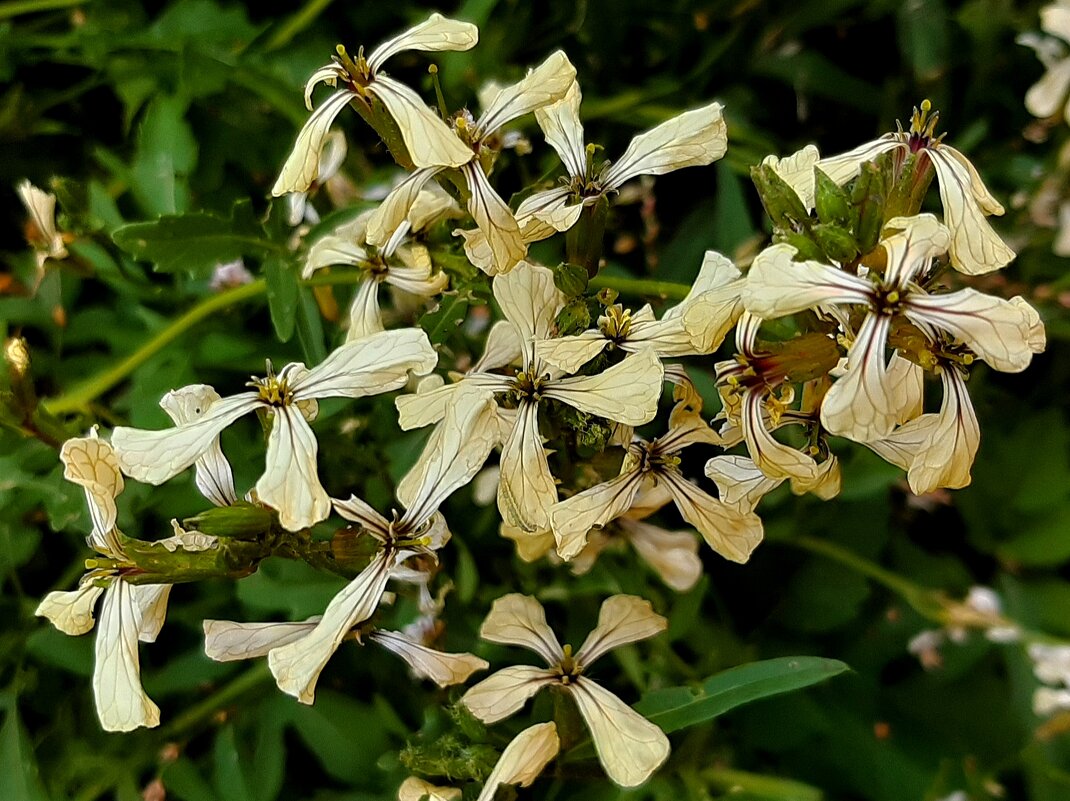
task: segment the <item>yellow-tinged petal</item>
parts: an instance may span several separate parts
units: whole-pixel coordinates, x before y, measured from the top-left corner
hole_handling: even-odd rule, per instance
[[[543,607],[535,598],[517,593],[512,593],[496,598],[480,629],[480,638],[491,642],[521,646],[537,653],[549,664],[556,664],[562,657],[562,649],[555,635],[547,624]]]
[[[60,450],[60,458],[64,465],[64,478],[83,488],[94,528],[92,540],[102,544],[107,543],[109,533],[115,528],[117,515],[115,499],[123,490],[124,484],[118,459],[112,445],[96,436],[95,431],[91,437],[67,439]]]
[[[821,422],[830,432],[862,443],[887,437],[894,427],[899,414],[896,396],[890,386],[885,359],[885,347],[891,320],[887,316],[870,313],[866,316],[849,353],[846,374],[835,382],[824,397],[821,408]]]
[[[628,706],[615,695],[589,679],[581,677],[568,687],[590,731],[599,760],[610,779],[622,787],[635,787],[645,782],[656,769],[662,765],[669,756],[670,746],[668,739],[660,729]]]
[[[42,600],[35,611],[35,615],[48,619],[59,631],[71,636],[76,636],[86,633],[92,629],[95,623],[93,612],[96,603],[104,589],[92,584],[86,584],[73,591],[54,591],[47,594]]]
[[[627,470],[620,475],[558,503],[550,511],[549,519],[555,538],[559,556],[567,561],[577,556],[587,543],[587,534],[592,528],[601,527],[627,512],[643,484],[643,475],[636,464],[635,469]]]
[[[624,645],[650,638],[666,630],[668,626],[667,619],[654,612],[650,602],[640,597],[629,595],[613,595],[601,604],[597,626],[590,633],[576,653],[575,659],[586,668],[606,653]]]
[[[896,232],[883,238],[879,244],[886,250],[888,266],[885,275],[886,281],[903,287],[916,275],[928,267],[932,259],[947,252],[951,242],[951,232],[931,214],[921,214],[910,217],[895,217],[886,224],[885,229],[900,229]]]
[[[949,251],[952,265],[961,272],[971,275],[987,273],[1001,268],[1014,259],[1015,254],[996,233],[985,218],[986,208],[991,209],[994,201],[985,189],[980,199],[976,196],[973,184],[975,174],[967,167],[963,156],[947,146],[938,146],[927,149],[936,171],[946,224],[953,237]]]
[[[291,386],[294,402],[315,398],[338,397],[355,398],[384,393],[401,387],[409,380],[409,371],[421,375],[431,372],[437,364],[438,356],[424,332],[416,327],[379,332],[338,347],[321,363],[292,381]]]
[[[783,483],[784,478],[770,478],[748,457],[733,455],[724,455],[711,458],[705,466],[705,475],[717,484],[719,497],[722,502],[744,512],[752,512],[763,496]]]
[[[727,127],[722,115],[723,107],[715,102],[672,118],[650,130],[634,137],[623,156],[609,168],[603,184],[606,189],[617,189],[630,179],[643,175],[659,175],[686,167],[707,165],[721,158],[727,150]]]
[[[894,149],[906,147],[904,143],[897,134],[889,133],[876,140],[865,143],[849,151],[839,155],[822,159],[816,164],[832,181],[839,185],[845,184],[859,173],[862,164],[872,160],[884,153]]]
[[[212,660],[222,662],[236,661],[266,656],[272,650],[302,638],[313,630],[319,617],[300,622],[279,622],[243,623],[221,620],[203,620],[203,628],[205,639],[205,654]]]
[[[762,165],[771,167],[776,174],[795,191],[806,209],[812,209],[815,205],[815,167],[820,159],[819,151],[815,145],[810,144],[791,155],[781,158],[771,155],[764,157]]]
[[[276,408],[274,422],[269,436],[265,461],[265,471],[256,484],[257,495],[261,501],[277,510],[280,524],[289,530],[294,531],[311,526],[327,517],[331,509],[330,498],[319,482],[317,463],[318,444],[315,435],[295,405]]]
[[[416,169],[392,189],[368,218],[366,235],[368,243],[377,247],[383,247],[406,220],[413,206],[429,181],[444,168],[432,166]]]
[[[468,210],[477,226],[486,238],[492,257],[492,276],[509,272],[525,257],[527,250],[517,222],[508,206],[491,185],[481,166],[474,161],[461,167],[470,191]]]
[[[460,789],[451,787],[437,786],[417,777],[411,776],[402,783],[398,791],[398,801],[449,801],[461,801],[462,793]]]
[[[493,801],[499,788],[503,785],[528,786],[540,775],[547,765],[557,754],[560,747],[560,743],[555,724],[551,722],[537,724],[522,731],[508,744],[487,779],[477,801]]]
[[[652,348],[644,348],[606,370],[595,375],[553,380],[545,385],[544,396],[558,400],[584,412],[628,425],[640,425],[654,419],[663,386],[664,368]]]
[[[405,661],[416,676],[430,680],[442,687],[464,683],[475,672],[486,669],[490,665],[487,661],[468,653],[445,653],[424,646],[397,632],[377,631],[368,636],[373,640]]]
[[[574,80],[564,98],[555,103],[535,110],[536,119],[545,136],[546,141],[559,155],[570,177],[584,177],[586,170],[586,157],[583,128],[579,116],[579,111],[582,95],[579,85]]]
[[[474,24],[448,18],[436,12],[431,14],[428,19],[380,44],[368,55],[368,65],[373,72],[377,71],[386,60],[399,53],[410,50],[432,52],[469,50],[478,43],[478,29]]]
[[[501,472],[497,496],[499,510],[505,522],[527,531],[543,531],[549,527],[548,511],[558,500],[556,483],[550,471],[538,426],[538,403],[526,400],[521,403],[511,431],[503,446],[500,463]]]
[[[698,553],[699,541],[692,531],[669,531],[648,523],[623,517],[615,522],[644,561],[648,563],[666,585],[678,592],[685,592],[691,589],[703,575],[703,565]]]
[[[1054,116],[1062,109],[1070,92],[1070,58],[1065,58],[1049,66],[1045,73],[1027,92],[1025,98],[1025,106],[1032,115],[1042,119]]]
[[[564,296],[555,286],[552,272],[545,267],[524,262],[519,264],[508,274],[495,277],[493,284],[493,293],[506,319],[514,325],[525,356],[524,360],[525,368],[529,367],[533,340],[548,339],[555,319],[565,302]]]
[[[172,585],[168,584],[151,584],[133,586],[132,597],[137,608],[140,621],[138,636],[141,642],[151,643],[155,641],[165,621],[168,601]]]
[[[385,330],[378,299],[379,285],[374,279],[367,278],[358,285],[349,309],[349,325],[346,337],[346,343],[354,342]]]
[[[476,127],[481,137],[490,134],[514,119],[561,100],[575,83],[576,70],[563,51],[557,50],[542,63],[529,71],[525,77],[515,84],[501,89],[486,107],[476,123]]]
[[[666,473],[663,478],[682,517],[699,531],[710,547],[725,558],[738,563],[745,563],[763,538],[762,521],[752,512],[744,512],[710,496],[693,484],[676,474]]]
[[[300,131],[294,146],[283,167],[272,189],[272,195],[277,197],[293,192],[306,192],[316,180],[319,175],[321,154],[332,124],[337,116],[354,96],[349,89],[343,88],[336,91],[315,110]]]
[[[120,579],[115,579],[104,592],[95,644],[95,660],[93,676],[93,687],[97,713],[102,726],[107,731],[128,731],[141,727],[154,727],[160,725],[159,709],[141,687],[138,648],[138,635],[141,624],[140,613],[133,597],[133,587]]]
[[[395,121],[414,165],[418,168],[445,167],[459,167],[473,159],[475,154],[450,128],[440,116],[426,105],[421,97],[407,86],[385,75],[379,75],[368,87],[381,101]]]
[[[502,669],[470,688],[461,699],[461,703],[477,718],[488,725],[506,718],[520,710],[540,689],[556,682],[552,669],[521,665],[516,665]]]
[[[393,555],[380,551],[365,569],[330,601],[321,619],[309,633],[302,637],[270,651],[268,655],[269,667],[282,691],[295,697],[302,703],[310,704],[314,701],[316,684],[321,672],[348,632],[356,625],[371,617],[381,601],[394,560]]]
[[[222,452],[217,438],[195,463],[197,487],[207,499],[218,506],[225,506],[234,503],[237,499],[231,466]],[[160,405],[177,426],[194,422],[204,416],[212,405],[221,399],[218,393],[209,385],[190,385],[167,393],[160,401]]]
[[[569,374],[577,372],[581,367],[600,353],[609,345],[609,341],[600,330],[589,330],[576,335],[535,341],[536,358]]]
[[[516,547],[517,555],[522,561],[533,562],[545,556],[554,549],[556,541],[552,531],[536,532],[529,532],[502,522],[500,528],[501,536],[514,542]]]
[[[934,491],[939,488],[958,489],[969,485],[971,481],[971,469],[980,441],[979,425],[965,383],[954,369],[944,369],[942,373],[944,396],[940,411],[936,416],[931,426],[925,426],[929,438],[927,446],[918,450],[909,466],[907,476],[912,492],[919,495]],[[904,428],[913,425],[909,422]]]
[[[1046,348],[1046,330],[1037,310],[1020,296],[1014,296],[1009,301],[1023,311],[1028,323],[1027,344],[1034,353],[1042,353]]]
[[[776,318],[792,314],[824,304],[867,304],[873,292],[872,284],[867,280],[815,261],[792,261],[797,252],[791,245],[780,243],[765,249],[756,257],[747,276],[742,298],[746,311],[763,318]]]

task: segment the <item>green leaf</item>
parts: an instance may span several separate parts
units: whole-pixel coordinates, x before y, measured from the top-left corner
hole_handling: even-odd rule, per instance
[[[42,783],[29,738],[18,716],[17,709],[12,705],[6,715],[4,723],[0,731],[0,764],[3,768],[0,772],[0,798],[24,801],[48,801],[49,797]]]
[[[194,168],[197,158],[197,142],[185,117],[187,103],[182,98],[160,95],[150,102],[139,129],[137,149],[131,168],[132,190],[140,205],[148,215],[184,213],[189,204],[189,190],[187,178]]]
[[[264,272],[267,284],[267,295],[272,322],[278,339],[282,342],[288,342],[294,334],[299,298],[299,286],[296,273],[286,259],[274,254],[265,261]]]
[[[844,662],[816,657],[801,656],[772,659],[738,666],[708,678],[699,688],[679,687],[658,690],[645,694],[635,709],[668,733],[709,721],[740,705],[768,697],[801,689],[826,680],[849,669]]]
[[[214,782],[218,796],[233,801],[252,801],[254,797],[250,789],[249,783],[242,766],[242,759],[237,747],[233,726],[228,725],[219,731],[215,739],[214,756]]]
[[[292,722],[302,740],[317,757],[328,774],[342,781],[363,785],[376,776],[375,765],[381,754],[389,748],[389,738],[378,721],[374,708],[336,692],[321,689],[317,694],[317,704],[293,710]]]
[[[272,244],[262,238],[259,231],[247,225],[246,221],[228,220],[204,213],[185,215],[166,215],[155,221],[130,224],[117,229],[112,236],[115,243],[136,258],[153,262],[156,271],[167,273],[185,272],[194,276],[207,276],[217,265],[237,259],[244,255],[258,255],[274,248]]]

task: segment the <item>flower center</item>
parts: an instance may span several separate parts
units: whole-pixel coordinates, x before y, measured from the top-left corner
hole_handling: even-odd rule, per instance
[[[290,405],[293,401],[293,391],[284,375],[275,375],[270,359],[267,361],[267,375],[263,378],[253,377],[247,385],[257,390],[260,401],[269,406],[278,407],[284,407]],[[287,372],[284,368],[283,373]]]
[[[631,311],[623,309],[620,304],[614,304],[606,308],[606,313],[599,318],[599,327],[604,336],[616,343],[626,340],[629,333],[631,321]]]
[[[943,138],[943,134],[936,136],[935,129],[939,120],[939,111],[932,111],[931,102],[926,98],[920,105],[920,109],[915,106],[911,119],[911,124],[908,133],[907,144],[910,152],[914,153],[939,143]]]
[[[878,314],[885,315],[894,315],[900,311],[903,302],[902,289],[898,286],[881,283],[876,285],[874,296],[871,302],[871,309]]]
[[[562,685],[566,686],[574,682],[582,674],[583,668],[573,656],[571,644],[565,644],[563,647],[563,657],[555,667],[554,671]]]
[[[546,381],[548,376],[539,377],[524,371],[518,371],[512,383],[512,390],[519,399],[529,399],[538,402],[541,398],[541,390]]]

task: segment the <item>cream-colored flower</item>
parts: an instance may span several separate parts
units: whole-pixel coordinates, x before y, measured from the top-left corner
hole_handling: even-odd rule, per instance
[[[320,620],[303,636],[270,651],[267,660],[280,689],[304,703],[313,703],[316,683],[323,667],[355,626],[371,617],[381,601],[389,579],[396,576],[398,567],[410,556],[421,553],[433,554],[451,536],[438,508],[453,491],[467,483],[482,465],[498,438],[490,422],[494,414],[493,401],[476,391],[477,399],[469,404],[462,394],[430,438],[415,466],[400,483],[397,494],[406,511],[389,519],[358,498],[334,502],[334,507],[343,517],[360,524],[366,534],[378,542],[378,550],[367,567],[332,599]],[[407,647],[395,637],[383,635],[377,641],[407,660],[414,670],[433,678],[443,676],[446,668],[417,644]]]
[[[709,495],[686,479],[680,471],[680,450],[695,443],[717,444],[721,440],[698,415],[689,415],[663,435],[649,442],[637,437],[629,447],[620,473],[617,477],[575,495],[555,505],[548,516],[557,541],[558,554],[565,560],[573,558],[586,546],[588,532],[627,514],[643,489],[662,484],[684,519],[695,527],[713,549],[726,558],[736,562],[746,562],[763,536],[761,520],[751,512],[742,512]]]
[[[687,167],[708,165],[721,158],[727,150],[727,127],[722,115],[722,105],[714,103],[678,115],[635,137],[619,160],[595,164],[584,141],[584,132],[579,117],[581,94],[578,84],[573,83],[567,95],[558,102],[536,111],[536,118],[550,145],[557,151],[567,171],[567,177],[562,186],[532,195],[518,208],[517,218],[522,224],[532,217],[549,227],[549,233],[568,230],[576,222],[583,207],[595,203],[601,198],[617,191],[627,182],[643,175],[660,175]]]
[[[339,131],[327,131],[318,162],[318,171],[316,177],[305,191],[291,192],[285,195],[287,222],[292,226],[297,226],[303,223],[314,225],[321,221],[316,209],[309,202],[309,196],[321,187],[337,173],[346,158],[347,150],[345,135]]]
[[[784,365],[774,355],[759,349],[757,335],[763,320],[747,311],[741,316],[736,329],[737,356],[733,359],[717,363],[715,367],[724,408],[722,414],[727,421],[721,432],[724,447],[730,447],[741,441],[745,442],[752,462],[771,483],[758,482],[753,488],[745,490],[745,496],[755,502],[746,504],[730,503],[740,509],[752,510],[760,497],[785,480],[790,480],[793,492],[800,494],[811,492],[824,497],[838,487],[838,470],[834,461],[830,464],[818,463],[811,453],[801,451],[777,440],[771,432],[783,425],[800,424],[812,428],[816,423],[816,409],[806,408],[807,394],[803,393],[804,406],[797,411],[789,407],[796,397]],[[722,497],[726,494],[725,483],[731,480],[731,474],[725,474],[718,482]]]
[[[469,192],[468,210],[485,239],[490,259],[485,267],[491,275],[509,271],[526,255],[526,247],[516,220],[508,205],[491,186],[483,159],[488,140],[509,122],[556,101],[563,97],[575,80],[575,69],[562,51],[556,51],[517,83],[499,90],[477,120],[465,111],[453,117],[454,132],[436,130],[427,133],[442,140],[441,147],[460,147],[468,153],[467,158],[456,163],[444,160],[422,165],[388,195],[377,209],[369,224],[369,242],[382,246],[404,218],[422,187],[440,172],[451,167],[460,167]]]
[[[773,155],[766,156],[762,161],[763,165],[771,167],[778,176],[793,188],[801,201],[807,209],[813,209],[816,199],[816,180],[814,168],[820,160],[818,148],[812,144],[806,146],[790,156],[780,158]]]
[[[1003,215],[1004,209],[985,186],[978,172],[962,153],[942,141],[942,136],[934,135],[939,114],[930,114],[929,102],[924,101],[920,112],[915,109],[910,130],[887,134],[841,155],[821,159],[816,165],[834,181],[842,185],[858,174],[862,164],[886,152],[895,151],[898,158],[904,158],[910,153],[925,152],[935,168],[944,214],[944,221],[951,237],[948,251],[953,267],[964,273],[972,275],[990,272],[1001,268],[1013,260],[1015,254],[996,233],[986,219],[987,215]]]
[[[140,727],[154,727],[160,723],[159,709],[143,690],[140,681],[138,641],[153,642],[164,621],[169,585],[131,585],[112,569],[93,569],[82,577],[78,590],[47,593],[34,614],[47,618],[61,631],[74,637],[83,634],[97,626],[93,686],[97,715],[106,731],[127,731]],[[116,527],[116,497],[123,491],[123,482],[112,447],[93,432],[89,437],[68,439],[60,450],[66,478],[83,487],[93,524],[88,544],[107,559],[125,562],[120,533]],[[93,608],[102,595],[99,620],[94,621]]]
[[[38,279],[43,273],[45,262],[50,259],[61,260],[69,256],[63,238],[56,225],[55,212],[56,198],[54,194],[46,192],[33,185],[27,180],[23,180],[16,187],[19,197],[30,216],[32,227],[29,232],[29,239],[36,252]]]
[[[729,259],[713,251],[707,251],[699,274],[685,299],[667,311],[661,320],[657,320],[649,304],[634,312],[625,309],[619,304],[608,306],[604,314],[598,318],[598,328],[576,335],[536,341],[536,355],[551,365],[572,374],[608,347],[632,353],[649,346],[660,358],[667,358],[709,354],[717,349],[742,312],[741,293],[745,282],[738,270]]]
[[[379,287],[384,283],[411,295],[429,297],[442,293],[448,283],[448,276],[440,271],[435,273],[429,251],[424,245],[411,239],[408,234],[415,229],[410,220],[404,221],[387,243],[381,249],[367,243],[367,224],[372,212],[368,211],[329,234],[316,240],[309,249],[302,275],[307,279],[320,269],[337,265],[353,266],[364,272],[366,277],[357,285],[349,313],[348,343],[385,330],[379,303]]]
[[[850,348],[846,372],[827,393],[821,407],[821,422],[829,431],[864,443],[888,437],[899,418],[897,394],[891,386],[885,352],[893,319],[900,315],[927,332],[946,332],[994,369],[1015,373],[1028,367],[1033,355],[1031,338],[1035,338],[1035,320],[1020,304],[966,289],[944,294],[929,294],[916,282],[930,267],[933,257],[946,251],[951,238],[947,229],[929,214],[890,221],[889,227],[901,229],[880,241],[886,252],[888,266],[884,274],[872,273],[864,278],[816,261],[795,262],[796,249],[786,244],[775,245],[760,253],[752,265],[744,295],[744,306],[755,315],[775,318],[818,306],[857,305],[869,308]]]
[[[232,505],[237,499],[231,466],[222,452],[218,435],[194,463],[196,483],[202,495],[218,506]],[[209,385],[191,385],[168,392],[160,401],[160,405],[177,426],[192,424],[204,417],[212,405],[221,399],[218,393]]]
[[[381,332],[341,346],[312,370],[299,363],[289,363],[278,372],[252,382],[255,391],[220,398],[209,405],[206,412],[189,422],[159,432],[120,427],[113,432],[112,441],[124,474],[153,485],[164,482],[200,459],[217,444],[220,432],[238,418],[261,407],[272,412],[274,417],[267,448],[266,469],[256,485],[257,498],[278,511],[280,523],[291,531],[307,527],[328,517],[331,503],[319,480],[316,462],[318,443],[305,415],[314,413],[316,399],[334,397],[356,398],[396,390],[408,380],[409,370],[425,374],[434,368],[438,358],[425,333],[415,328]]]
[[[670,749],[668,739],[663,732],[589,677],[587,672],[596,660],[612,649],[654,636],[667,628],[667,621],[652,610],[649,602],[635,596],[614,595],[602,604],[598,624],[574,655],[569,645],[562,647],[547,624],[542,606],[533,597],[510,593],[497,599],[479,631],[481,638],[495,643],[516,645],[532,650],[544,659],[549,667],[516,666],[502,669],[469,689],[460,701],[473,715],[489,725],[518,712],[532,696],[545,686],[558,686],[571,695],[588,727],[600,762],[611,780],[624,787],[633,787],[643,783],[667,759]]]
[[[331,124],[341,111],[352,100],[368,104],[373,97],[380,101],[396,122],[413,163],[418,167],[445,164],[456,168],[471,159],[471,152],[451,135],[448,126],[414,91],[381,71],[384,62],[398,53],[410,50],[438,52],[468,50],[478,42],[478,30],[474,25],[450,19],[434,12],[427,20],[380,45],[365,58],[361,51],[355,62],[341,52],[331,63],[319,69],[310,77],[305,89],[305,104],[311,110],[311,94],[317,83],[324,82],[338,89],[317,108],[299,133],[294,147],[272,189],[273,196],[307,191],[321,172],[320,162]]]
[[[1020,35],[1016,42],[1033,48],[1044,66],[1046,71],[1039,81],[1030,88],[1025,97],[1025,106],[1031,114],[1039,118],[1049,118],[1061,112],[1070,125],[1070,55],[1066,52],[1070,41],[1070,1],[1059,0],[1043,7],[1040,12],[1041,28],[1049,37],[1043,37],[1029,33]]]
[[[504,441],[498,492],[498,507],[505,522],[530,532],[548,529],[548,511],[557,500],[557,491],[539,431],[538,417],[539,403],[550,398],[589,414],[628,425],[640,425],[654,418],[665,372],[658,357],[648,347],[596,375],[566,378],[539,358],[534,342],[547,338],[563,300],[548,269],[523,262],[509,273],[495,277],[492,289],[507,322],[514,327],[515,338],[521,345],[522,368],[511,376],[473,370],[456,384],[398,398],[399,423],[404,430],[430,424],[439,420],[462,387],[477,387],[487,395],[508,395],[517,405]]]

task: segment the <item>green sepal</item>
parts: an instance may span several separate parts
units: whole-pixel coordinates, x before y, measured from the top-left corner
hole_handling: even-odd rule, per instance
[[[566,336],[576,334],[587,329],[591,322],[591,316],[587,304],[583,299],[577,298],[566,304],[558,314],[555,322],[559,336]]]
[[[555,286],[568,298],[575,298],[583,294],[587,288],[589,278],[587,272],[582,266],[565,262],[563,262],[552,268]]]
[[[838,185],[821,170],[815,167],[815,206],[818,217],[822,223],[843,225],[849,222],[851,213],[851,206],[849,194],[844,188]]]
[[[820,223],[812,227],[810,233],[827,256],[833,261],[840,263],[849,262],[857,256],[859,252],[858,244],[850,232],[835,224]]]
[[[254,539],[269,532],[275,516],[268,508],[240,501],[228,506],[210,508],[191,518],[187,518],[182,521],[184,527],[209,535],[235,539]]]
[[[751,168],[751,177],[767,213],[773,222],[775,228],[784,231],[792,231],[809,227],[811,220],[809,213],[803,205],[797,194],[775,171],[770,165],[763,164]]]

